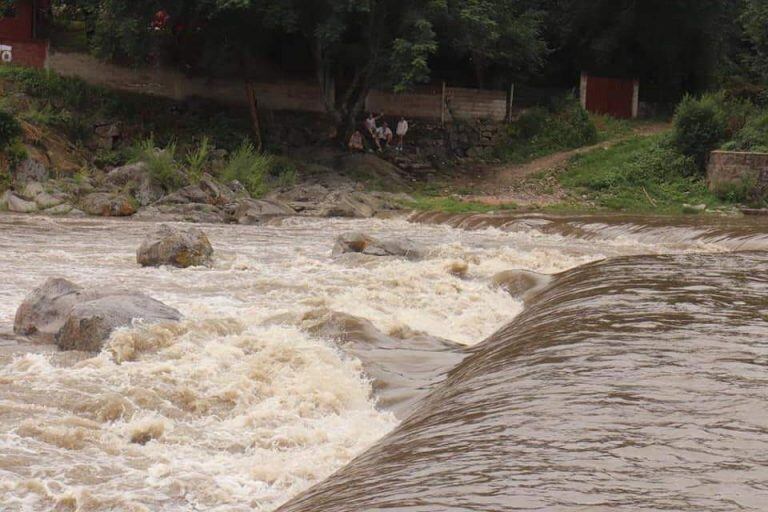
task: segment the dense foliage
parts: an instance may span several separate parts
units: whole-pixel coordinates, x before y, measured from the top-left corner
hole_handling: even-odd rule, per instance
[[[598,131],[591,118],[574,97],[563,97],[555,100],[547,107],[537,107],[529,109],[507,128],[508,137],[496,149],[497,156],[505,161],[520,163],[551,153],[592,144],[598,142]]]
[[[14,140],[22,134],[22,130],[18,121],[10,114],[1,110],[0,111],[0,151],[3,151],[12,144]]]
[[[716,96],[710,95],[698,99],[688,96],[679,104],[676,110],[674,121],[673,141],[677,149],[682,155],[692,158],[699,169],[703,171],[710,152],[718,147],[723,141],[726,135],[727,121],[721,105]]]

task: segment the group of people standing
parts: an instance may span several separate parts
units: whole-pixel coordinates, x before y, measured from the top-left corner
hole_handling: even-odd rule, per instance
[[[402,115],[398,122],[394,134],[386,121],[384,121],[379,126],[378,122],[384,118],[384,114],[375,115],[372,111],[366,118],[363,124],[365,135],[358,129],[352,135],[349,141],[348,147],[350,151],[365,151],[365,139],[367,138],[372,147],[380,152],[387,148],[392,147],[396,137],[395,151],[403,151],[405,137],[408,133],[409,127],[408,121]]]

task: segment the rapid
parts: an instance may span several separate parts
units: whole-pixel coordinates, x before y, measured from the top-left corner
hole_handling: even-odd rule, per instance
[[[141,269],[135,263],[135,250],[151,225],[139,222],[0,215],[0,398],[0,511],[190,511],[287,510],[756,510],[768,500],[768,425],[767,406],[768,312],[768,230],[757,221],[578,217],[421,215],[412,219],[374,220],[284,219],[265,226],[203,226],[216,250],[213,269]],[[64,277],[85,286],[130,286],[179,309],[187,319],[177,326],[138,326],[116,332],[100,354],[57,352],[54,347],[29,343],[12,333],[14,312],[26,295],[49,277]],[[428,251],[420,261],[352,255],[331,258],[334,237],[351,230],[386,238],[409,238]],[[526,304],[491,283],[494,275],[514,268],[554,275],[553,283]],[[451,271],[466,264],[466,273]]]

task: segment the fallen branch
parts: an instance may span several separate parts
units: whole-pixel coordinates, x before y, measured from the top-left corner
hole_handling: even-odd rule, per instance
[[[643,185],[642,189],[646,197],[653,207],[657,207],[657,205],[656,203],[651,197],[644,186]]]

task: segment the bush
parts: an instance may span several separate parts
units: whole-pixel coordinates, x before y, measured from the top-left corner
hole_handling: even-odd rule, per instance
[[[732,140],[728,141],[722,148],[731,151],[745,151],[768,152],[768,112],[760,112],[749,119],[741,130],[735,134]]]
[[[195,184],[199,183],[205,170],[205,168],[209,161],[211,149],[210,139],[206,136],[204,136],[200,143],[193,149],[188,152],[186,156],[186,162],[188,169],[188,173],[190,181]]]
[[[273,156],[270,172],[271,181],[279,188],[288,188],[294,186],[298,180],[298,172],[296,166],[291,161],[284,158],[274,158]]]
[[[6,150],[16,139],[22,135],[22,128],[18,121],[10,114],[0,110],[0,151]]]
[[[531,108],[522,114],[519,119],[509,126],[506,140],[496,148],[496,156],[506,161],[523,162],[554,152],[576,148],[596,143],[598,139],[598,132],[588,113],[583,109],[577,99],[569,96],[555,101],[549,109],[538,107]]]
[[[706,95],[698,99],[687,95],[677,107],[674,118],[673,144],[682,155],[692,158],[700,172],[703,172],[709,157],[709,153],[718,147],[726,137],[727,119],[723,107],[722,95]]]
[[[134,149],[134,153],[131,163],[142,162],[146,164],[151,178],[167,192],[171,192],[180,188],[186,184],[186,180],[176,161],[176,146],[175,142],[171,142],[164,148],[157,148],[152,137],[139,143]]]
[[[248,142],[244,142],[231,156],[226,166],[222,172],[222,178],[226,181],[237,180],[243,185],[252,197],[261,197],[268,191],[267,180],[274,163],[273,156],[258,153],[253,145]]]

